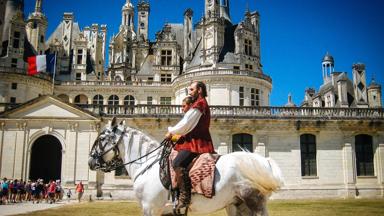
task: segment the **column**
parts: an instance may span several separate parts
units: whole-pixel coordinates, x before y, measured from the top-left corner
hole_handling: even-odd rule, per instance
[[[384,143],[380,143],[378,146],[377,152],[378,152],[377,158],[378,158],[377,162],[378,168],[378,172],[377,174],[378,178],[378,182],[380,186],[381,184],[381,197],[384,197]]]
[[[351,198],[355,197],[355,190],[356,176],[354,166],[355,161],[354,154],[351,143],[345,143],[342,150],[343,156],[343,169],[344,177],[345,193],[345,197],[347,198]]]

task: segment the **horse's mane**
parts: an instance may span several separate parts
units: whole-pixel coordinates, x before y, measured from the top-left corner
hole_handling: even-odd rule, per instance
[[[133,146],[133,145],[138,144],[139,151],[139,155],[136,157],[140,157],[151,152],[160,146],[160,143],[155,139],[149,135],[138,129],[130,127],[127,126],[125,130],[126,134],[129,138],[129,143],[125,148],[126,154],[130,153]],[[141,174],[151,167],[156,161],[159,155],[157,150],[147,157],[142,160],[145,160],[134,164],[141,164],[141,166],[137,169],[135,173],[130,173],[131,177],[134,179],[140,174]],[[132,143],[134,138],[133,135],[138,135],[140,139],[137,143]],[[128,158],[132,160],[137,158]]]

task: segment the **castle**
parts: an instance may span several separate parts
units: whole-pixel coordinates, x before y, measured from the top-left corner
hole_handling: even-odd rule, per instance
[[[73,13],[64,13],[62,21],[50,36],[45,36],[48,23],[43,11],[43,0],[36,0],[35,10],[25,20],[22,0],[8,0],[0,6],[0,36],[1,40],[0,73],[0,146],[0,176],[11,178],[31,178],[39,176],[47,178],[60,178],[65,184],[70,185],[81,180],[88,186],[90,193],[105,191],[125,196],[118,188],[129,190],[132,182],[124,169],[112,173],[102,174],[89,171],[87,164],[89,149],[106,119],[117,116],[126,120],[129,126],[139,129],[161,142],[167,126],[175,123],[182,115],[179,105],[187,93],[186,89],[192,80],[200,80],[206,82],[209,94],[207,99],[213,116],[211,131],[216,150],[224,154],[243,148],[275,159],[282,169],[287,185],[276,196],[281,198],[302,197],[349,197],[364,196],[371,197],[384,196],[384,121],[380,85],[374,82],[367,84],[365,65],[360,63],[352,66],[353,80],[349,79],[346,73],[334,71],[334,58],[327,52],[322,61],[323,84],[317,92],[312,88],[306,88],[304,101],[298,107],[289,100],[285,107],[270,107],[269,99],[272,87],[272,78],[263,72],[260,53],[260,17],[258,12],[246,11],[243,20],[236,24],[231,21],[229,0],[209,0],[201,1],[205,6],[204,14],[195,24],[193,10],[189,8],[184,11],[184,22],[179,24],[166,23],[161,30],[157,32],[155,41],[150,41],[148,35],[150,2],[139,0],[136,7],[128,0],[123,3],[119,30],[107,42],[107,25],[93,24],[89,27],[80,28]],[[26,75],[26,59],[29,55],[56,53],[55,79],[44,73],[31,77]],[[49,166],[39,159],[48,151],[55,152]],[[48,174],[39,172],[39,166],[47,166]],[[133,24],[137,16],[137,27]]]

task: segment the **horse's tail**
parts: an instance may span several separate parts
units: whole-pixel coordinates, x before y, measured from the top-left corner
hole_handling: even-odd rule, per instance
[[[276,191],[282,187],[284,182],[281,171],[279,167],[275,161],[270,158],[265,158],[257,154],[253,153],[244,153],[233,154],[236,158],[237,163],[237,167],[239,168],[241,179],[237,184],[243,185],[247,185],[260,191],[264,195],[269,195],[273,192]]]

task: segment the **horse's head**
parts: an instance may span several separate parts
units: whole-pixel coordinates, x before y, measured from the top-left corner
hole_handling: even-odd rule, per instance
[[[109,172],[115,169],[123,164],[120,152],[118,146],[122,138],[125,131],[125,122],[123,121],[118,124],[115,117],[109,122],[101,132],[95,141],[92,147],[88,163],[91,170],[99,170],[105,172]]]

